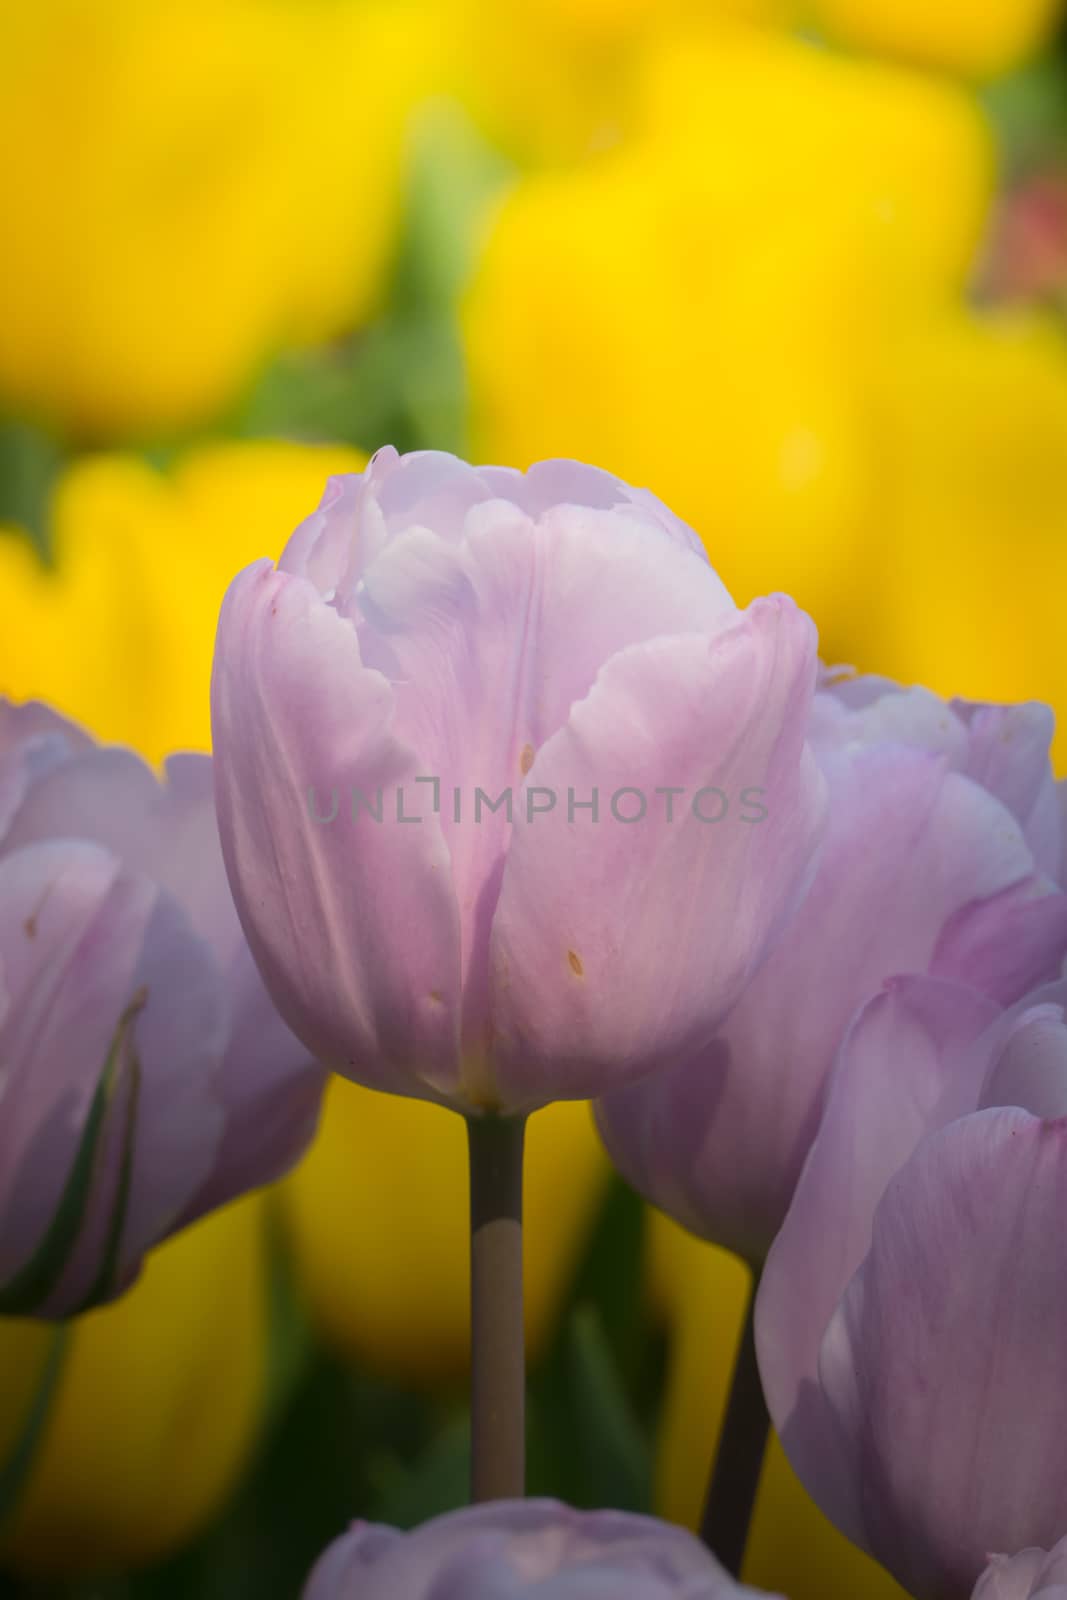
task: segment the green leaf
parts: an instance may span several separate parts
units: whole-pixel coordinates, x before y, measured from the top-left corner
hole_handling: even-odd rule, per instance
[[[981,87],[978,97],[995,130],[1002,165],[1010,175],[1061,162],[1067,152],[1067,66],[1062,59],[1046,55],[1013,73],[996,79]]]
[[[569,1334],[574,1439],[581,1457],[584,1497],[588,1504],[648,1513],[652,1499],[651,1448],[632,1410],[595,1306],[586,1304],[573,1312]]]
[[[378,1468],[379,1502],[375,1509],[375,1519],[405,1529],[468,1504],[470,1478],[470,1437],[469,1418],[463,1414],[447,1424],[412,1467],[404,1468],[394,1461],[382,1460]]]
[[[75,1247],[93,1188],[100,1181],[99,1165],[111,1124],[111,1115],[121,1089],[127,1088],[126,1117],[122,1164],[115,1206],[111,1218],[103,1268],[92,1290],[97,1299],[109,1291],[128,1198],[139,1069],[130,1038],[133,1022],[144,1001],[139,996],[121,1017],[94,1095],[80,1142],[58,1206],[35,1254],[0,1290],[0,1315],[23,1315],[35,1312],[57,1285]],[[86,1309],[91,1299],[78,1309]]]
[[[268,1218],[268,1283],[269,1331],[264,1427],[268,1432],[285,1412],[315,1356],[314,1339],[308,1306],[299,1282],[290,1241],[276,1206],[272,1206]]]
[[[551,1348],[531,1376],[528,1410],[528,1491],[534,1495],[554,1495],[580,1507],[603,1505],[614,1492],[633,1509],[648,1510],[649,1450],[646,1444],[659,1424],[666,1342],[648,1309],[645,1278],[645,1205],[619,1178],[612,1178],[598,1220],[567,1297],[568,1308]],[[612,1399],[618,1434],[611,1447],[616,1459],[602,1464],[594,1430],[602,1425],[590,1419]],[[647,1457],[644,1467],[637,1466],[640,1453]],[[579,1424],[584,1438],[575,1444]]]
[[[458,103],[441,100],[426,106],[416,128],[409,186],[406,221],[397,263],[390,305],[395,312],[424,314],[430,310],[450,319],[475,265],[493,203],[511,176],[514,169],[494,147],[488,144]]]
[[[118,1095],[125,1088],[126,1095],[125,1116],[119,1177],[100,1268],[91,1288],[77,1310],[83,1311],[106,1300],[115,1291],[121,1245],[127,1215],[134,1160],[137,1114],[139,1102],[141,1073],[140,1064],[131,1043],[126,1059],[130,1068],[125,1074],[119,1069],[109,1111],[117,1104]],[[106,1130],[99,1141],[101,1154],[106,1147]]]
[[[49,550],[49,513],[54,482],[64,463],[64,453],[58,442],[39,429],[12,420],[0,422],[0,524],[12,524],[27,531],[42,556]]]
[[[646,1237],[647,1209],[643,1200],[617,1176],[612,1175],[600,1217],[575,1282],[569,1303],[573,1306],[591,1303],[599,1309],[600,1325],[611,1346],[613,1358],[627,1386],[638,1379],[645,1360],[649,1331],[649,1321],[646,1309]]]

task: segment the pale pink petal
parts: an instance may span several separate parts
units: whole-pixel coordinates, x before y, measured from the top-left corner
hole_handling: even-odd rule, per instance
[[[322,1062],[371,1086],[436,1097],[453,1091],[459,1074],[459,922],[447,848],[427,791],[414,783],[424,763],[394,732],[395,698],[386,679],[363,664],[355,631],[306,583],[261,563],[242,574],[228,592],[220,623],[213,684],[213,720],[219,824],[230,882],[245,931],[274,1001],[293,1030]],[[371,813],[382,790],[381,821]]]
[[[562,729],[542,747],[523,793],[491,936],[492,1017],[498,1078],[505,1100],[519,1104],[592,1095],[669,1065],[707,1041],[764,954],[805,882],[824,809],[825,788],[803,741],[815,667],[813,628],[788,600],[760,601],[712,638],[690,636],[635,646],[612,659]],[[600,811],[571,809],[570,798],[587,803],[596,789]],[[745,797],[758,792],[762,821],[745,809]],[[546,794],[558,798],[547,814],[537,814]]]
[[[1053,1545],[1067,1520],[1067,1390],[1062,1379],[1067,1323],[1067,1121],[1043,1122],[1019,1110],[989,1110],[962,1119],[926,1138],[889,1185],[875,1216],[870,1253],[848,1289],[820,1351],[820,1376],[835,1420],[849,1446],[845,1455],[866,1540],[919,1600],[968,1593],[984,1568],[987,1551]]]

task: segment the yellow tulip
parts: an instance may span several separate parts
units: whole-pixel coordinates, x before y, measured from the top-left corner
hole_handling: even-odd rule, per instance
[[[12,531],[0,534],[0,592],[8,621],[0,638],[0,692],[15,698],[44,697],[105,740],[128,743],[154,761],[173,748],[208,748],[210,741],[209,688],[214,632],[220,603],[231,576],[262,554],[277,556],[295,525],[316,506],[329,474],[360,469],[364,458],[352,450],[257,442],[207,446],[181,459],[170,473],[160,473],[132,455],[88,457],[71,468],[57,486],[53,512],[55,565],[45,568],[27,541]]]
[[[1050,33],[1062,9],[1060,0],[941,0],[935,5],[922,0],[813,0],[810,10],[814,19],[842,40],[861,48],[895,54],[923,63],[983,76],[1006,71],[1037,50]]]
[[[643,90],[643,136],[573,172],[524,179],[503,203],[464,309],[478,456],[522,465],[547,454],[578,455],[647,485],[702,532],[716,566],[738,597],[783,587],[833,630],[854,603],[856,579],[869,540],[870,436],[867,390],[901,331],[959,295],[984,222],[994,169],[987,130],[964,92],[898,69],[839,59],[796,41],[730,30],[664,46],[650,58]]]
[[[631,132],[638,113],[642,59],[655,42],[674,33],[689,20],[709,15],[771,21],[785,14],[787,0],[460,0],[452,8],[451,47],[458,66],[458,90],[488,133],[523,161],[567,163],[616,142]]]
[[[1062,602],[1067,582],[1067,340],[1057,326],[1038,317],[1009,311],[978,318],[961,312],[915,339],[902,362],[887,374],[881,402],[884,498],[879,511],[879,541],[871,550],[867,583],[881,598],[864,619],[859,659],[865,665],[971,698],[1048,700],[1059,713],[1061,727],[1054,750],[1061,770],[1067,770],[1067,666],[1063,646]]]
[[[325,1335],[337,1348],[376,1371],[419,1385],[463,1378],[469,1352],[469,1292],[466,1133],[458,1115],[428,1103],[373,1093],[338,1079],[330,1088],[318,1138],[302,1164],[279,1193],[306,1297]],[[543,1350],[605,1187],[608,1164],[586,1104],[558,1103],[536,1113],[528,1124],[525,1191],[527,1331],[532,1360]]]
[[[167,1243],[150,1257],[140,1280],[122,1299],[71,1324],[47,1423],[13,1512],[0,1528],[0,1563],[33,1577],[67,1575],[133,1567],[165,1555],[186,1541],[213,1516],[231,1490],[255,1442],[264,1395],[268,1311],[263,1199],[255,1196],[225,1208]],[[17,1435],[55,1336],[45,1325],[0,1319],[0,1460]]]
[[[381,288],[400,214],[406,120],[427,73],[428,35],[417,0],[342,0],[314,6],[291,0],[43,0],[0,8],[0,143],[20,154],[0,175],[0,401],[85,440],[158,434],[209,418],[229,403],[275,345],[288,339],[322,338],[368,317]]]
[[[650,1212],[651,1268],[670,1319],[671,1345],[658,1455],[657,1508],[661,1515],[695,1529],[699,1523],[712,1457],[724,1415],[733,1363],[751,1281],[747,1269],[735,1258],[688,1235],[658,1212]],[[777,1440],[772,1438],[759,1489],[743,1575],[752,1586],[789,1595],[791,1600],[825,1600],[828,1593],[847,1595],[850,1600],[906,1600],[904,1593],[887,1573],[834,1529],[799,1485]]]

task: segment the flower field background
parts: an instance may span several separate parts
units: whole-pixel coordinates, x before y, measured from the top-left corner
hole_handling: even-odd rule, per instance
[[[44,0],[0,3],[0,694],[38,698],[157,763],[169,749],[210,749],[208,693],[218,608],[231,575],[265,551],[275,558],[332,474],[356,471],[384,443],[521,467],[546,456],[578,457],[651,489],[696,530],[737,602],[788,590],[819,624],[821,657],[974,699],[1043,700],[1067,718],[1067,24],[1054,0],[732,0]],[[427,1193],[465,1193],[464,1130],[444,1109],[333,1081],[314,1145],[290,1177],[207,1217],[158,1249],[128,1295],[61,1328],[0,1317],[0,1597],[51,1600],[292,1600],[317,1555],[354,1514],[407,1528],[466,1501],[467,1234],[463,1206],[425,1205]],[[681,1231],[613,1175],[585,1104],[557,1103],[530,1126],[527,1179],[530,1492],[696,1522],[744,1311],[747,1269]],[[825,1600],[828,1569],[851,1600],[899,1600],[904,1592],[816,1511],[774,1442],[764,1471],[744,1578],[797,1600]]]

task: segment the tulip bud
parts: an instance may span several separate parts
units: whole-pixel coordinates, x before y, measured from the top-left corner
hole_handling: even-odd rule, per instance
[[[921,689],[904,690],[877,678],[825,682],[814,703],[809,736],[830,789],[829,823],[812,889],[778,943],[745,990],[713,1044],[660,1075],[606,1096],[598,1105],[598,1123],[615,1163],[636,1188],[690,1229],[759,1263],[782,1223],[821,1113],[825,1090],[843,1034],[856,1011],[896,972],[929,972],[972,984],[1005,1004],[1058,973],[1067,948],[1067,898],[1053,882],[1061,869],[1064,834],[1060,801],[1049,760],[1053,715],[1041,705],[983,706],[943,701]]]
[[[811,1495],[847,1535],[875,1555],[918,1600],[968,1600],[991,1551],[1050,1549],[1067,1523],[1067,1234],[1067,984],[1042,989],[1006,1011],[974,989],[926,978],[898,979],[864,1009],[842,1047],[824,1115],[784,1226],[769,1254],[757,1303],[757,1345],[769,1409],[794,1467]]]
[[[699,1542],[687,1532],[649,1518],[610,1511],[578,1512],[551,1500],[492,1503],[440,1517],[407,1534],[386,1527],[357,1523],[322,1556],[305,1591],[305,1600],[459,1600],[516,1600],[523,1595],[551,1595],[553,1600],[756,1600],[756,1592],[734,1582]]]
[[[208,758],[172,757],[163,785],[128,751],[100,748],[43,707],[0,704],[0,1034],[3,1161],[0,1165],[0,1306],[4,1313],[66,1318],[119,1294],[136,1278],[146,1250],[205,1211],[278,1175],[297,1157],[314,1130],[323,1078],[270,1007],[244,943],[221,868]]]
[[[220,828],[232,886],[255,956],[283,1016],[323,1063],[365,1085],[440,1101],[463,1110],[519,1113],[637,1079],[706,1040],[761,958],[801,889],[821,821],[824,787],[803,739],[815,672],[811,621],[781,596],[737,612],[693,533],[650,496],[576,463],[544,463],[527,473],[471,468],[445,455],[379,453],[363,476],[333,480],[320,508],[294,535],[277,569],[262,561],[233,581],[220,620],[212,690]]]

